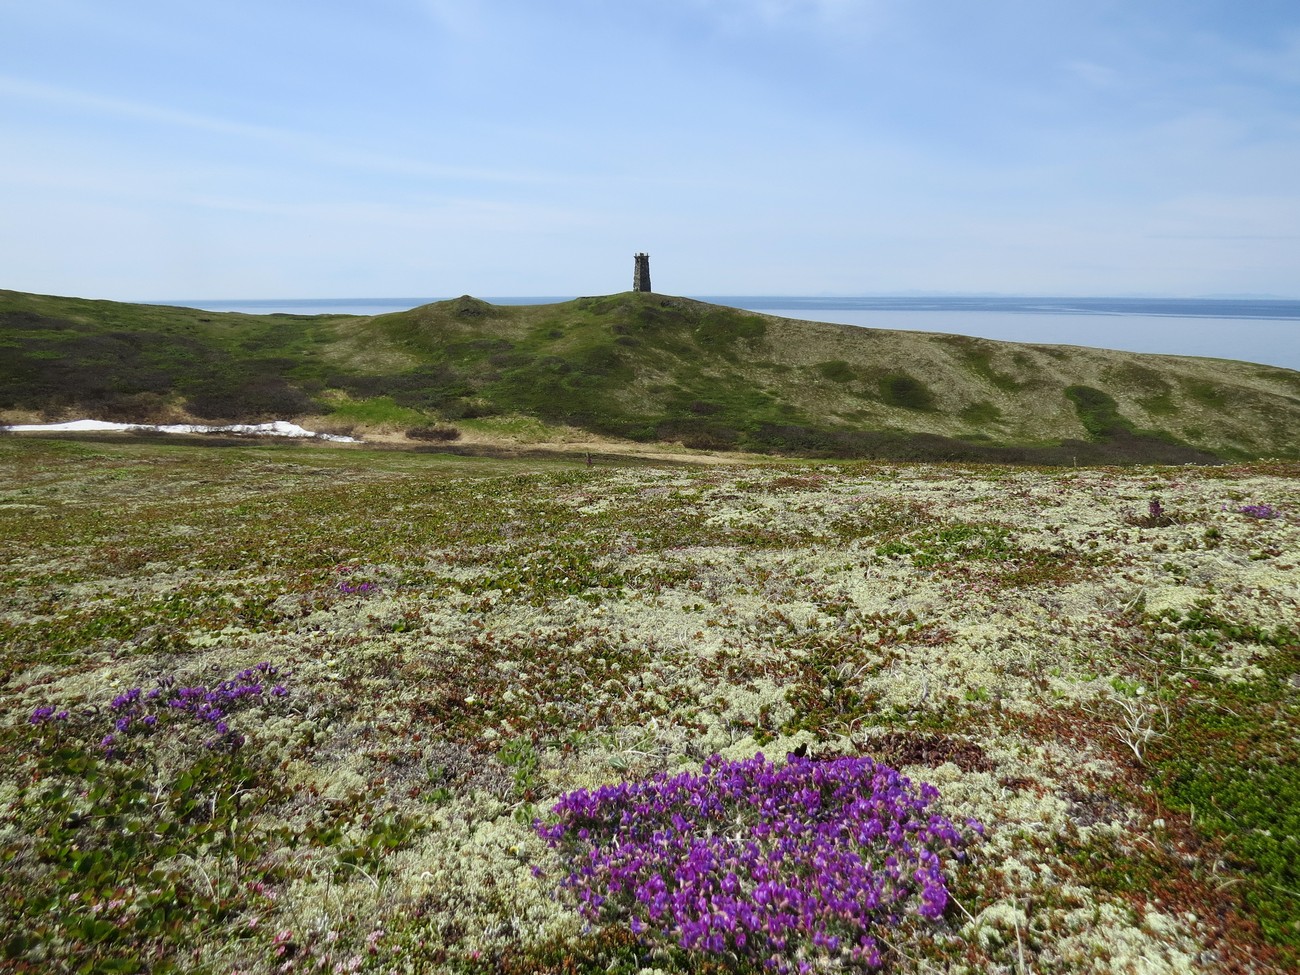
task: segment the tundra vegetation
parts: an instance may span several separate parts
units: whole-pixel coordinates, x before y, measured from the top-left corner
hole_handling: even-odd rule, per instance
[[[0,862],[0,948],[7,971],[593,973],[828,971],[952,972],[1285,972],[1300,966],[1300,635],[1300,467],[1287,463],[1211,467],[1059,468],[807,461],[725,466],[609,466],[284,445],[197,447],[160,441],[64,440],[0,437]]]
[[[534,424],[536,439],[556,439],[557,430],[703,450],[811,457],[1053,464],[1094,463],[1182,463],[1300,456],[1300,372],[1228,360],[1154,355],[794,321],[667,295],[628,293],[531,306],[496,305],[467,296],[381,316],[250,315],[0,292],[0,416],[18,420],[90,418],[130,422],[244,422],[285,419],[322,432],[407,433],[410,440],[475,442]]]

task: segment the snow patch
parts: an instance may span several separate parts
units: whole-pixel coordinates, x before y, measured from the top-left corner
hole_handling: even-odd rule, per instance
[[[178,424],[162,425],[122,423],[88,419],[82,419],[63,423],[10,425],[0,429],[14,432],[71,432],[110,431],[114,432],[147,431],[175,434],[229,433],[253,436],[277,436],[316,439],[337,442],[357,443],[362,441],[351,437],[313,432],[295,424],[280,420],[257,424],[238,424],[217,426],[192,424]]]

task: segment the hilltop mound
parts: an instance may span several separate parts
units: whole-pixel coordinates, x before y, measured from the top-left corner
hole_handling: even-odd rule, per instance
[[[520,417],[629,440],[679,442],[691,448],[840,456],[1033,462],[1188,462],[1300,455],[1300,372],[1235,361],[1143,354],[794,321],[678,297],[632,292],[543,305],[501,306],[467,296],[376,317],[248,315],[0,292],[0,339],[7,351],[0,369],[0,409],[12,415],[83,415],[136,422],[185,416],[229,422],[319,416],[365,427],[454,423],[469,427]]]

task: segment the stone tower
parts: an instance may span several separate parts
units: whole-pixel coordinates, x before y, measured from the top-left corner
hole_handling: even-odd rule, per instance
[[[642,292],[652,292],[649,268],[649,255],[645,253],[636,253],[634,257],[634,270],[633,291]]]

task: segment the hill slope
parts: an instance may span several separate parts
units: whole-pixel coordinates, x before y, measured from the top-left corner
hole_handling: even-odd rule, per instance
[[[183,413],[201,419],[241,420],[325,416],[364,424],[384,420],[406,426],[518,414],[632,440],[679,441],[691,447],[834,455],[1052,462],[1145,461],[1173,462],[1300,455],[1300,372],[1234,361],[1153,355],[793,321],[670,296],[628,293],[535,306],[498,306],[467,296],[379,317],[248,315],[0,292],[0,412],[144,421]]]

